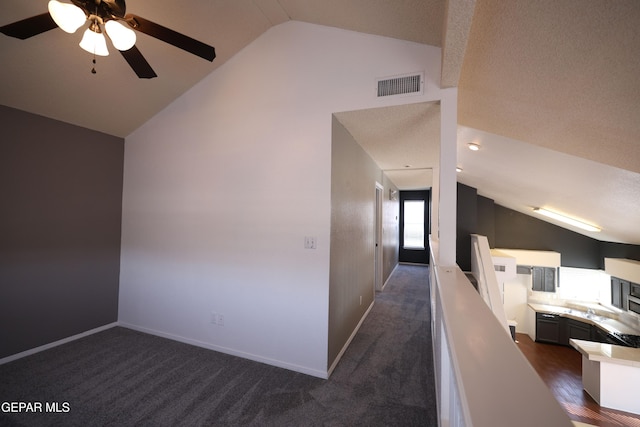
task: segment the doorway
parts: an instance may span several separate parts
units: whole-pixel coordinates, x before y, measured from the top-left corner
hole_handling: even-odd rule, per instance
[[[382,222],[383,187],[383,186],[376,182],[375,193],[375,223],[374,240],[375,244],[374,251],[374,287],[376,291],[382,290],[383,284],[383,261]]]
[[[399,226],[399,262],[419,264],[429,264],[429,258],[428,237],[430,230],[430,190],[416,190],[414,191],[400,191],[400,207],[399,211],[400,215]]]

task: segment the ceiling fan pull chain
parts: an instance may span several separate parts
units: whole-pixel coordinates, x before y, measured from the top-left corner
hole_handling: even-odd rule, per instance
[[[93,48],[93,57],[92,61],[93,65],[91,72],[92,74],[96,74],[97,72],[95,68],[96,60],[96,52],[97,46],[96,48],[96,43],[94,43]],[[101,2],[98,0],[95,4],[95,15],[98,16],[98,4]],[[94,19],[93,24],[99,27],[97,23],[97,19]]]
[[[93,57],[92,61],[93,65],[91,72],[92,74],[96,74],[97,72],[95,68],[96,60],[95,48],[94,50]]]

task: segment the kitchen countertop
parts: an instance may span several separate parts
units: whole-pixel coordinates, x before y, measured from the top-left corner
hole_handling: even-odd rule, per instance
[[[640,349],[608,344],[599,343],[595,342],[575,339],[571,338],[569,342],[571,346],[577,350],[590,361],[610,363],[636,367],[640,368]]]
[[[529,302],[528,304],[534,311],[542,313],[554,314],[594,325],[608,333],[612,333],[636,335],[640,335],[639,331],[615,319],[597,314],[590,314],[584,311],[573,308],[562,306],[540,303]]]

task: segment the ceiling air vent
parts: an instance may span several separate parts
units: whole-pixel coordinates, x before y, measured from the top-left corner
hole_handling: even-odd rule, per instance
[[[390,78],[378,79],[377,82],[377,97],[382,97],[395,95],[418,94],[422,94],[423,74],[419,73],[418,74],[404,75]]]

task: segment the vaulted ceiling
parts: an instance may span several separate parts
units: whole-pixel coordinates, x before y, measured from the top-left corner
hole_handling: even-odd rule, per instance
[[[508,207],[531,215],[532,207],[547,206],[603,227],[595,239],[640,244],[640,24],[640,3],[636,0],[476,0],[192,0],[188,2],[129,0],[126,10],[215,46],[217,58],[211,63],[140,33],[136,44],[159,76],[151,80],[140,80],[113,48],[109,57],[97,59],[97,75],[91,75],[91,56],[77,47],[81,33],[70,35],[58,29],[24,40],[0,36],[0,104],[118,136],[126,136],[200,80],[212,72],[271,27],[291,19],[443,47],[442,86],[458,86],[458,159],[462,170],[458,181],[477,188],[479,193]],[[437,161],[437,142],[425,152],[424,137],[438,131],[431,105],[392,110],[344,113],[341,118],[388,174],[409,164],[394,152],[423,159],[412,166],[418,178]],[[5,0],[0,3],[0,26],[47,11],[47,0]],[[389,141],[377,143],[371,130],[381,127],[396,136],[394,143],[403,150],[389,150]],[[472,154],[465,148],[468,142],[480,143],[481,150]],[[417,116],[416,129],[406,125],[407,117]],[[410,188],[412,182],[402,182],[401,187]]]

